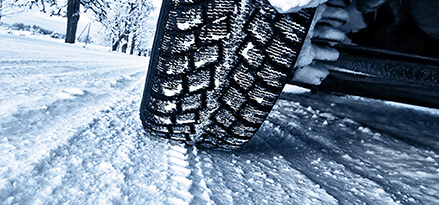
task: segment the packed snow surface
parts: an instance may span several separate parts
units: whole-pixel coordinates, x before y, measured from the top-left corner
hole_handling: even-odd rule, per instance
[[[437,110],[361,98],[320,95],[312,95],[306,90],[289,87],[293,93],[283,95],[259,131],[247,145],[236,151],[202,150],[167,140],[154,138],[144,132],[139,117],[139,108],[149,59],[108,52],[91,50],[58,42],[0,34],[0,204],[227,204],[439,204],[439,140],[437,134],[439,114]]]

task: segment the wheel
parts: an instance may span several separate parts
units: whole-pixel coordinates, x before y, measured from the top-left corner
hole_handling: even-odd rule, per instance
[[[165,0],[161,10],[140,111],[140,115],[144,128],[153,135],[183,141],[189,144],[211,148],[234,149],[243,145],[254,135],[265,119],[274,105],[293,69],[307,35],[315,10],[314,8],[302,9],[296,13],[280,14],[265,0],[232,1],[228,0]]]

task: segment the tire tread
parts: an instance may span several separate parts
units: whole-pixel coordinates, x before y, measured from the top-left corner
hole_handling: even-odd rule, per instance
[[[313,9],[305,10],[292,14],[278,14],[266,0],[250,0],[245,3],[227,0],[171,0],[163,6],[169,6],[161,18],[166,24],[162,29],[163,35],[156,38],[154,44],[157,44],[157,55],[152,57],[150,67],[155,70],[149,71],[141,108],[141,117],[144,127],[154,135],[165,137],[204,147],[230,149],[238,148],[245,144],[257,131],[274,105],[282,90],[288,76],[293,68],[312,19]]]

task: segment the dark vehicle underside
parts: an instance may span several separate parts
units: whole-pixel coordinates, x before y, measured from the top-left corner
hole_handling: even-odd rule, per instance
[[[329,69],[330,74],[326,77],[320,85],[312,85],[292,80],[288,83],[309,88],[314,92],[320,91],[326,93],[342,93],[418,105],[435,108],[439,108],[439,15],[435,13],[439,8],[439,2],[433,1],[411,1],[389,0],[379,9],[363,15],[368,27],[346,34],[353,44],[340,43],[334,46],[341,54],[337,61],[324,63],[331,65]],[[323,40],[314,40],[322,44],[330,43]]]
[[[334,46],[340,53],[339,59],[334,62],[324,62],[333,66],[329,68],[329,74],[320,85],[312,85],[292,80],[288,83],[309,88],[314,92],[335,93],[342,93],[418,105],[435,108],[439,108],[439,15],[435,13],[439,8],[439,2],[433,1],[411,1],[389,0],[380,9],[365,14],[364,18],[368,26],[358,31],[346,34],[353,44],[346,44],[342,43]],[[331,43],[315,39],[319,43],[324,44]]]

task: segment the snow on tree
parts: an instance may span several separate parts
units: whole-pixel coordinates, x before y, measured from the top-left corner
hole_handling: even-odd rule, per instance
[[[130,54],[134,54],[135,49],[139,52],[145,51],[147,47],[144,41],[147,40],[142,36],[146,33],[149,33],[151,29],[146,23],[145,25],[146,20],[154,8],[150,0],[83,0],[82,2],[85,8],[92,10],[95,15],[96,20],[102,24],[105,29],[103,32],[112,43],[112,50],[115,51],[119,50],[125,54],[128,50]]]
[[[65,16],[66,14],[66,12],[67,0],[27,0],[31,2],[31,6],[35,5],[39,8],[41,12],[45,13],[49,13],[50,15],[61,16]]]
[[[0,0],[0,21],[2,17],[14,14],[19,13],[25,10],[25,8],[31,4],[32,3],[28,0]]]
[[[44,13],[48,13],[51,15],[61,16],[65,16],[66,11],[65,10],[67,4],[67,0],[0,0],[0,18],[11,15],[20,13],[33,8],[37,7],[40,11]]]

